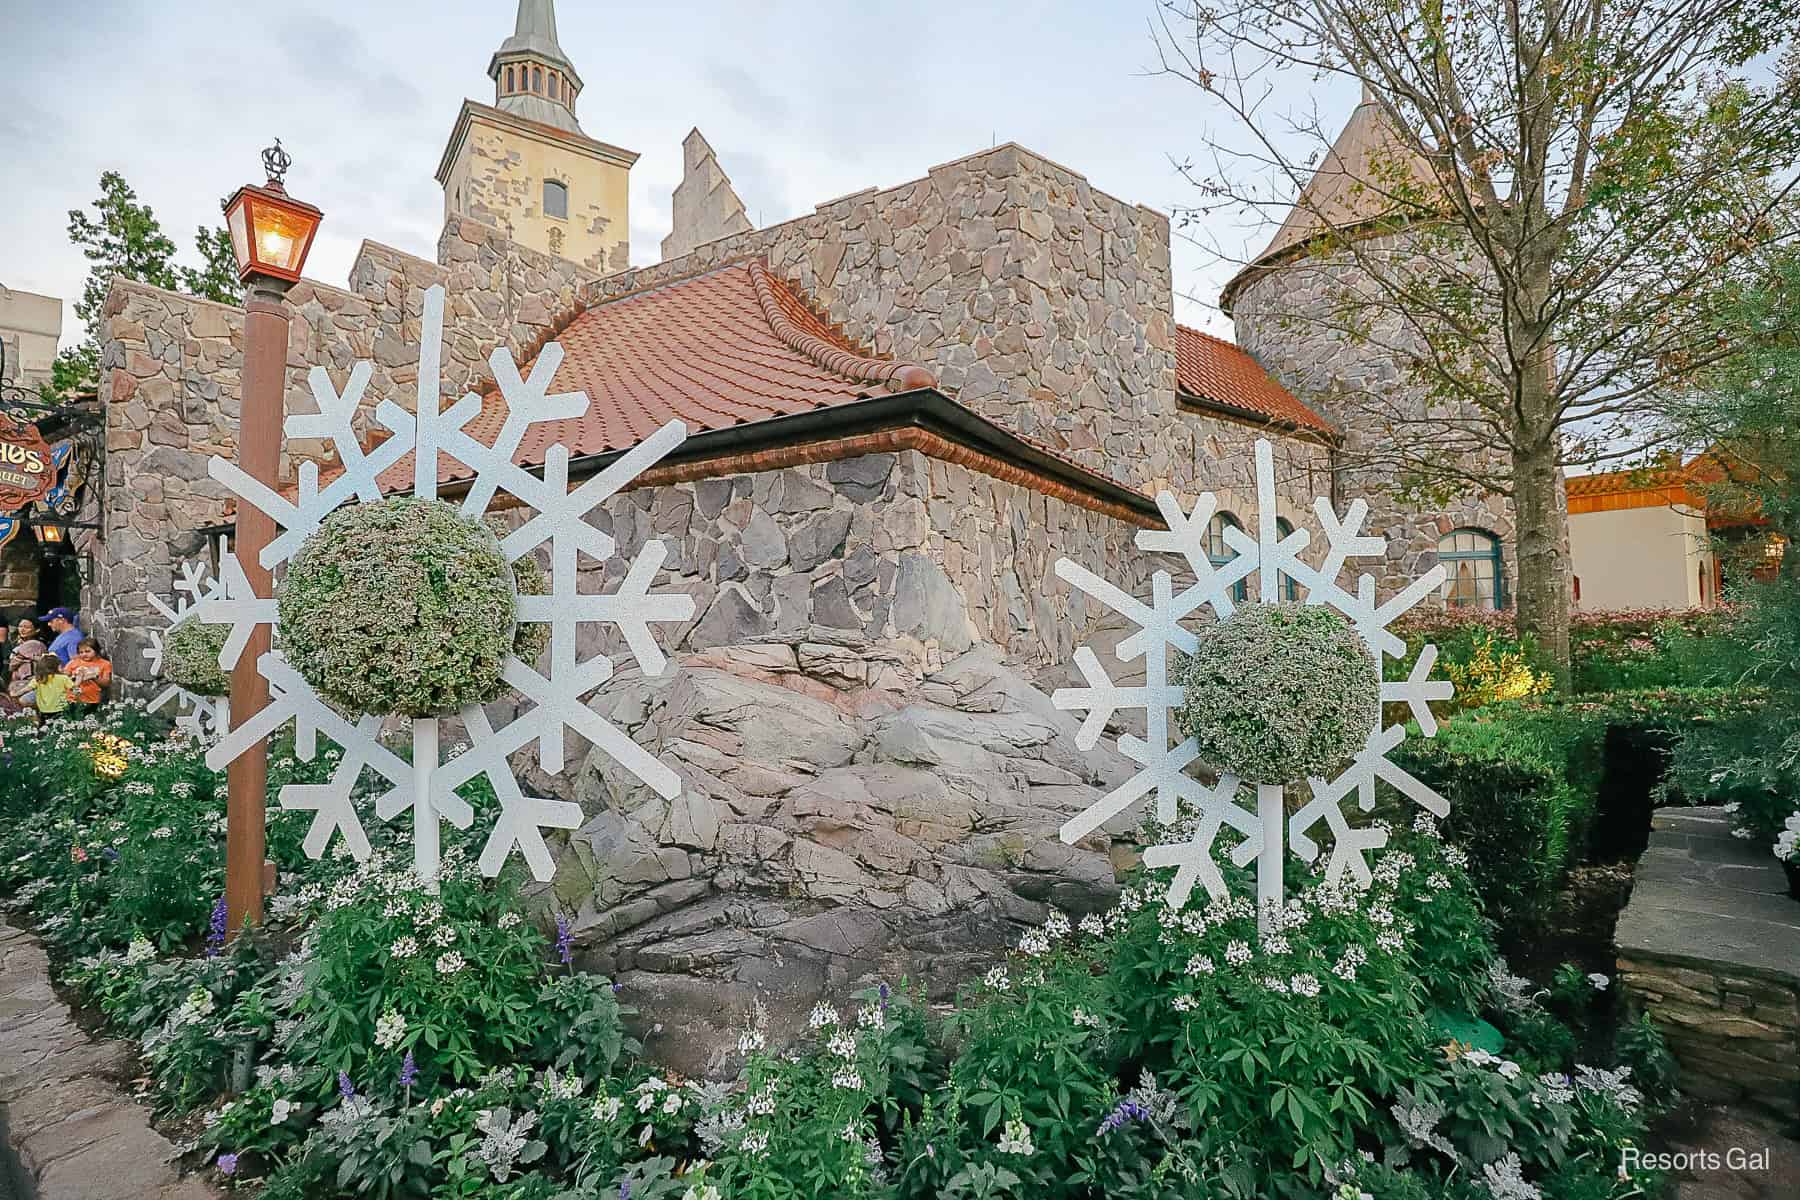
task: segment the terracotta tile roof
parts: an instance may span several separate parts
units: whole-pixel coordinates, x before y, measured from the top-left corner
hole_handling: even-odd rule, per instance
[[[826,323],[784,282],[769,273],[761,262],[751,260],[612,300],[579,313],[554,337],[566,354],[552,382],[552,392],[584,391],[591,403],[584,417],[532,425],[515,458],[525,466],[541,465],[548,446],[561,441],[573,459],[631,447],[676,417],[686,422],[691,434],[842,404],[875,395],[936,386],[932,373],[919,366],[871,357]],[[466,427],[480,442],[494,444],[507,410],[496,386],[483,396],[483,412]],[[407,490],[412,479],[410,454],[382,475],[384,490]],[[455,482],[470,477],[469,469],[445,457],[440,465],[440,481]],[[536,357],[520,371],[528,378]]]
[[[1566,493],[1569,497],[1606,495],[1630,492],[1646,492],[1662,489],[1681,489],[1694,479],[1694,472],[1691,465],[1670,465],[1648,469],[1636,469],[1599,472],[1566,478]]]
[[[1302,403],[1276,381],[1245,351],[1229,342],[1185,326],[1177,325],[1177,392],[1235,411],[1249,417],[1323,433],[1336,432],[1330,423]]]

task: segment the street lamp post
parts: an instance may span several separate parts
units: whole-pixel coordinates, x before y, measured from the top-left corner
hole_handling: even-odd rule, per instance
[[[277,488],[290,315],[283,296],[298,281],[323,213],[286,195],[283,180],[291,161],[278,142],[262,154],[268,182],[261,187],[245,185],[224,203],[227,222],[246,297],[238,462],[251,479]],[[267,751],[265,740],[233,761],[228,772],[226,905],[228,932],[234,937],[245,925],[259,925],[263,917]],[[258,624],[231,675],[230,709],[234,729],[255,717],[269,702],[269,687],[256,664],[271,645],[271,627]],[[232,547],[255,596],[271,596],[271,576],[260,556],[275,534],[274,521],[256,506],[240,504]]]

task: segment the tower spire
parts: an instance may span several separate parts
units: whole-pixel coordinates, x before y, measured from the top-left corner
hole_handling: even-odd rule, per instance
[[[488,71],[496,86],[496,106],[500,109],[540,123],[575,132],[581,132],[575,113],[576,99],[583,85],[578,73],[559,43],[554,0],[519,0],[514,34],[505,40],[492,57]]]

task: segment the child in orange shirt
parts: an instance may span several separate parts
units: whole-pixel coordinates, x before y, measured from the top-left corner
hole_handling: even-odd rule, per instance
[[[79,644],[75,658],[67,665],[66,672],[75,683],[72,699],[76,704],[97,705],[102,702],[104,689],[111,683],[113,671],[112,663],[101,655],[98,643],[92,638],[84,638]]]

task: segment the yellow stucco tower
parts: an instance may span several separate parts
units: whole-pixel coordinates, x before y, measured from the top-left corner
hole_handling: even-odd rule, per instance
[[[446,218],[460,213],[508,231],[520,244],[580,263],[605,275],[629,266],[628,174],[639,155],[586,136],[576,117],[576,104],[584,83],[558,42],[554,0],[520,0],[515,31],[493,55],[487,72],[496,86],[494,105],[465,100],[436,174],[444,189]]]

